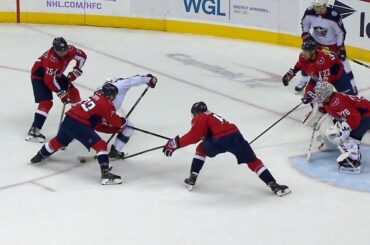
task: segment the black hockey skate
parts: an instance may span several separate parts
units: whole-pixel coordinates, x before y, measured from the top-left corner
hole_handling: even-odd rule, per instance
[[[199,174],[195,172],[191,172],[193,173],[190,173],[190,176],[184,180],[185,186],[189,191],[191,191],[196,182],[198,175]]]
[[[30,160],[32,164],[38,164],[45,160],[47,158],[45,157],[38,152],[34,157]]]
[[[119,152],[114,146],[115,145],[112,145],[109,153],[109,158],[116,159],[121,159],[123,158],[125,154],[123,152]]]
[[[288,194],[291,193],[291,192],[288,186],[284,185],[280,185],[275,182],[270,182],[268,185],[274,193],[275,194],[280,197]]]
[[[361,173],[361,169],[362,169],[360,160],[353,160],[349,157],[339,162],[338,163],[339,168],[339,172],[346,173],[354,174],[358,174]]]
[[[28,133],[28,135],[25,140],[28,141],[36,142],[41,143],[43,143],[45,140],[45,136],[40,133],[40,129],[39,129],[35,127],[31,127]]]
[[[106,169],[107,170],[102,170],[101,183],[103,185],[110,185],[121,184],[122,182],[121,177],[117,175],[110,173],[110,170]]]

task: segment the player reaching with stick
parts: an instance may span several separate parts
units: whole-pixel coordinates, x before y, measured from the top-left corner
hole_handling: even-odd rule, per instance
[[[191,113],[193,117],[192,122],[192,127],[188,133],[181,137],[177,136],[167,142],[163,149],[164,154],[169,157],[176,149],[186,147],[187,145],[194,144],[201,141],[197,146],[195,155],[193,159],[190,171],[190,176],[184,180],[186,185],[190,191],[195,184],[200,171],[204,164],[206,157],[214,157],[220,153],[231,152],[237,159],[238,164],[246,163],[250,170],[254,171],[257,175],[276,195],[281,196],[291,193],[288,186],[278,184],[270,172],[259,158],[255,154],[250,145],[244,138],[238,129],[236,125],[229,122],[217,114],[210,112],[204,102],[196,102],[191,109]]]

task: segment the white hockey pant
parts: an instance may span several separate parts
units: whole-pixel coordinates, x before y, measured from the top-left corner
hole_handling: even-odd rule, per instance
[[[133,133],[133,129],[128,127],[126,127],[122,132],[118,133],[116,139],[114,143],[114,147],[115,147],[117,151],[122,151],[122,150],[126,144],[129,140],[131,136]],[[132,128],[133,124],[129,121],[127,121],[127,126],[131,126]]]

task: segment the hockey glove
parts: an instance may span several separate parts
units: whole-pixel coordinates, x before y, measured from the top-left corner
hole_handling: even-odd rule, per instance
[[[346,51],[344,47],[342,46],[340,47],[339,47],[338,51],[338,55],[341,60],[344,61],[346,58]]]
[[[304,32],[301,34],[302,42],[305,42],[313,40],[314,42],[314,39],[309,32]]]
[[[177,136],[176,137],[168,141],[164,147],[163,148],[163,153],[168,157],[172,156],[173,152],[177,149],[179,148],[179,142],[180,138],[181,137]]]
[[[313,101],[316,97],[316,96],[313,92],[309,91],[306,93],[305,93],[301,99],[302,103],[304,104],[308,104],[313,102]]]
[[[149,87],[154,88],[155,88],[157,82],[157,78],[155,77],[151,74],[147,74],[146,76],[151,78],[149,82],[147,84]]]
[[[121,130],[119,131],[123,131],[127,126],[127,119],[125,117],[121,117],[122,122],[121,126]]]
[[[68,83],[70,83],[77,79],[77,77],[81,76],[83,72],[83,71],[78,68],[74,68],[71,72],[69,72],[67,77],[68,79]]]
[[[336,145],[339,145],[343,143],[349,138],[351,131],[351,129],[347,122],[341,122],[337,121],[334,126],[332,126],[327,129],[326,134],[329,140]]]
[[[295,76],[295,71],[292,69],[290,69],[283,77],[282,79],[284,86],[288,86],[289,85],[289,81]]]
[[[60,99],[63,104],[66,104],[70,102],[70,99],[68,94],[66,90],[61,90],[57,92],[57,95]]]

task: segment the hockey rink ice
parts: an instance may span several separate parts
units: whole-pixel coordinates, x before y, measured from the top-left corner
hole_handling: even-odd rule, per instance
[[[87,97],[109,77],[122,77],[151,73],[159,78],[157,87],[148,91],[130,117],[130,121],[137,127],[170,137],[187,132],[191,121],[190,108],[193,103],[200,100],[206,102],[210,110],[237,124],[243,135],[250,141],[299,103],[301,95],[295,94],[294,87],[300,76],[296,76],[288,87],[282,86],[281,77],[296,63],[300,49],[246,41],[193,35],[113,28],[39,25],[0,24],[0,75],[1,87],[0,128],[1,136],[0,191],[0,244],[65,244],[188,245],[220,244],[227,245],[249,244],[254,245],[349,244],[370,245],[369,227],[370,223],[370,149],[364,144],[364,172],[359,175],[338,174],[335,160],[339,153],[316,153],[315,146],[311,164],[304,161],[313,129],[303,127],[301,120],[310,108],[302,106],[252,144],[256,153],[270,170],[279,183],[288,185],[293,193],[284,197],[278,197],[245,165],[238,166],[230,153],[207,159],[192,193],[185,189],[183,181],[188,174],[196,145],[177,150],[171,158],[166,158],[159,150],[121,161],[111,162],[112,172],[122,176],[124,184],[115,186],[101,186],[100,181],[100,170],[97,162],[79,163],[75,157],[93,155],[75,140],[66,151],[57,152],[45,164],[33,166],[28,163],[42,145],[24,140],[33,119],[35,108],[29,71],[37,58],[50,47],[54,37],[62,36],[71,44],[86,51],[88,57],[81,77],[75,81],[83,99]],[[136,131],[124,151],[130,154],[164,144],[165,140]],[[48,139],[56,135],[62,107],[58,98],[54,95],[54,105],[42,131]],[[370,99],[370,70],[351,62],[352,67],[361,95]],[[146,87],[142,86],[131,89],[125,100],[122,113],[127,112]],[[363,143],[370,143],[368,134]],[[110,135],[101,135],[107,140]]]

